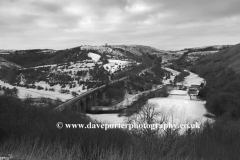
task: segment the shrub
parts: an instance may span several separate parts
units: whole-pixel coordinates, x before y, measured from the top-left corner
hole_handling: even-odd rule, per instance
[[[44,88],[40,86],[37,86],[38,91],[39,90],[43,90]]]
[[[19,92],[17,88],[15,86],[13,89],[7,88],[4,90],[4,95],[9,96],[13,96],[17,97],[18,96],[18,92]]]

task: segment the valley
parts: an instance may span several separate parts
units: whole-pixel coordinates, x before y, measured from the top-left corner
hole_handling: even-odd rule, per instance
[[[235,56],[234,62],[237,63],[238,46],[226,48],[219,52],[213,53],[212,48],[196,49],[188,49],[194,52],[180,54],[172,51],[164,51],[145,46],[121,46],[104,46],[82,46],[59,51],[55,50],[13,51],[3,52],[0,67],[0,100],[1,112],[0,116],[4,121],[0,128],[3,137],[9,138],[9,132],[13,136],[33,136],[38,137],[45,147],[57,148],[50,140],[60,144],[56,145],[64,148],[62,144],[67,145],[77,144],[72,150],[77,150],[73,155],[80,151],[89,157],[88,152],[98,150],[91,147],[92,144],[100,144],[102,148],[109,149],[107,143],[125,151],[123,155],[129,156],[134,153],[134,158],[139,155],[139,149],[144,156],[156,157],[158,152],[166,152],[169,156],[173,153],[177,159],[188,156],[193,157],[187,153],[194,148],[198,153],[197,157],[209,157],[209,151],[218,153],[212,155],[215,157],[220,154],[224,155],[232,153],[225,150],[225,145],[216,150],[214,147],[219,143],[224,144],[227,140],[232,151],[238,144],[238,131],[233,128],[237,125],[238,113],[238,94],[239,76],[230,68],[237,65],[231,65],[232,59],[218,58],[222,53],[224,57],[228,57],[229,52]],[[59,128],[59,122],[64,124],[99,125],[105,125],[126,124],[130,126],[134,124],[143,125],[151,125],[156,124],[163,125],[170,124],[167,128],[150,129],[146,128],[118,128],[114,129],[88,128]],[[1,150],[7,152],[6,147],[17,144],[22,148],[10,149],[14,156],[26,157],[30,154],[21,150],[36,144],[36,148],[41,148],[31,137],[25,141],[30,144],[12,139],[5,142]],[[155,151],[150,156],[146,151]],[[177,126],[178,128],[170,128],[171,124]],[[26,61],[17,62],[24,57]],[[144,149],[145,144],[151,146]],[[197,128],[187,128],[193,125]],[[39,59],[35,60],[34,53]],[[234,141],[236,145],[229,144]],[[133,150],[131,154],[126,151]],[[221,79],[218,83],[215,79]],[[179,128],[183,124],[185,128]],[[210,55],[205,55],[206,51]],[[33,156],[40,157],[38,154]]]
[[[200,78],[195,74],[186,70],[184,72],[189,73],[181,78],[177,78],[183,71],[171,69],[171,63],[180,59],[185,56],[180,54],[180,58],[176,59],[176,55],[172,56],[172,53],[163,51],[148,47],[128,46],[120,46],[81,46],[79,52],[74,53],[70,50],[76,50],[76,48],[70,49],[69,54],[63,63],[49,64],[28,67],[24,67],[19,70],[10,67],[15,75],[9,78],[15,78],[12,84],[7,83],[2,80],[0,82],[1,87],[14,88],[18,88],[18,97],[22,99],[29,97],[34,98],[51,98],[64,103],[55,109],[63,110],[66,108],[75,108],[76,99],[80,99],[78,103],[82,105],[80,97],[89,93],[93,93],[102,87],[104,89],[109,85],[116,83],[116,84],[123,80],[125,88],[120,88],[124,93],[120,96],[120,94],[111,90],[112,94],[119,94],[120,97],[116,96],[108,102],[107,91],[103,96],[106,102],[101,101],[97,98],[95,103],[84,102],[86,109],[89,106],[94,114],[88,113],[88,116],[101,122],[108,121],[112,123],[119,122],[123,123],[127,117],[120,114],[128,111],[128,107],[130,107],[140,99],[144,97],[149,97],[148,103],[152,103],[156,104],[157,108],[161,110],[165,110],[166,114],[171,115],[175,120],[178,119],[177,123],[181,121],[192,121],[195,119],[202,119],[207,120],[204,114],[208,112],[204,109],[205,101],[199,101],[197,97],[199,90],[195,88],[196,93],[189,94],[189,90],[194,86],[199,86],[204,83],[204,79]],[[147,67],[135,72],[135,76],[123,74],[143,64]],[[162,88],[168,88],[166,92],[170,96],[159,98],[153,98],[165,89]],[[54,54],[60,51],[45,50],[34,53],[46,54]],[[15,51],[15,54],[29,54],[28,51]],[[125,77],[122,78],[117,76],[122,73]],[[158,56],[161,58],[159,62],[155,60]],[[8,79],[7,74],[5,81],[13,81]],[[12,52],[13,56],[7,57],[10,59],[15,56]],[[72,61],[71,56],[77,58]],[[117,89],[112,87],[112,90]],[[90,110],[85,111],[90,113]],[[171,111],[175,113],[168,113]],[[143,56],[145,60],[142,60]],[[79,61],[76,59],[82,59]],[[95,114],[99,112],[101,114]]]
[[[92,105],[91,107],[95,110],[112,110],[125,109],[130,106],[141,97],[152,94],[156,90],[161,90],[162,86],[172,88],[168,91],[171,95],[175,90],[173,89],[185,88],[186,92],[193,85],[200,85],[204,80],[189,71],[190,75],[178,82],[176,78],[181,72],[167,67],[161,68],[161,61],[163,65],[172,67],[171,63],[177,60],[176,57],[184,57],[180,53],[179,56],[172,55],[172,52],[168,52],[145,46],[126,46],[122,45],[110,46],[106,44],[105,46],[89,46],[87,45],[60,51],[54,50],[34,50],[31,52],[30,50],[14,51],[1,51],[2,55],[1,56],[17,62],[19,57],[31,58],[33,54],[43,57],[47,57],[38,60],[34,59],[37,62],[33,65],[31,61],[21,65],[29,67],[16,68],[20,66],[3,66],[1,74],[3,78],[0,82],[1,88],[17,88],[18,92],[18,97],[22,99],[29,97],[32,98],[50,98],[70,105],[70,101],[80,95],[90,92],[96,88],[107,85],[122,78],[130,76],[130,78],[124,80],[125,88],[121,89],[124,93],[121,97],[116,97],[109,101],[105,93],[105,102],[101,101],[96,102],[97,106]],[[59,63],[51,64],[52,62],[61,60],[58,57],[63,53],[65,58]],[[4,68],[10,68],[10,73],[5,73]],[[128,75],[128,71],[130,71],[133,70],[136,76],[132,76],[132,72]],[[161,58],[160,62],[155,62],[157,57]],[[134,69],[139,67],[135,72]],[[45,65],[37,65],[40,63]],[[212,48],[207,47],[212,51]],[[27,65],[32,64],[32,66]],[[181,98],[186,99],[186,97]],[[51,61],[48,58],[50,57]]]
[[[240,18],[240,0],[219,0],[215,1],[199,0],[71,0],[0,0],[0,160],[240,160],[240,41]]]

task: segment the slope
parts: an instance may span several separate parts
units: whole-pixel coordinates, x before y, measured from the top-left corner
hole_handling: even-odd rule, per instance
[[[22,68],[21,66],[16,64],[12,62],[10,62],[7,60],[1,57],[0,58],[0,68],[8,68],[6,69],[15,68],[19,68],[17,69]]]
[[[163,54],[167,53],[168,55],[168,52],[166,51],[160,50],[149,46],[137,45],[112,45],[113,48],[120,48],[128,51],[136,55],[140,56],[142,55],[142,51],[143,52],[150,54]]]
[[[206,66],[210,67],[225,66],[225,67],[233,69],[236,73],[240,74],[240,44],[238,44],[234,46],[223,50],[214,54],[210,55],[206,57],[205,57],[198,62],[196,64],[199,66]]]
[[[202,77],[204,77],[207,81],[206,86],[199,92],[199,96],[207,100],[206,107],[209,111],[219,117],[223,116],[232,119],[236,119],[240,118],[240,100],[239,102],[240,94],[240,44],[231,47],[223,50],[214,54],[207,56],[203,58],[194,65],[191,69],[194,72],[198,73]]]

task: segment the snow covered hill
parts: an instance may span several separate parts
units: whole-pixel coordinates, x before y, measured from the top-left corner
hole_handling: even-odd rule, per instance
[[[166,54],[168,53],[148,46],[132,45],[127,46],[123,45],[107,45],[99,46],[83,45],[77,47],[60,50],[45,49],[23,50],[0,50],[1,63],[0,67],[5,66],[10,67],[14,66],[18,68],[23,67],[10,75],[11,83],[13,85],[27,90],[29,89],[38,92],[53,92],[54,95],[57,92],[63,94],[73,95],[75,96],[84,92],[90,89],[108,82],[115,76],[120,75],[125,75],[123,73],[133,69],[139,66],[144,63],[149,63],[152,61],[143,61],[150,59],[149,55],[159,54]],[[0,71],[0,80],[6,78],[6,70],[4,76]]]
[[[38,96],[44,96],[54,98],[59,98],[64,101],[84,92],[97,86],[97,85],[101,85],[104,81],[109,81],[111,74],[114,74],[123,70],[126,70],[139,64],[135,61],[126,59],[123,60],[106,58],[105,64],[100,60],[102,56],[96,53],[88,52],[87,56],[93,60],[86,60],[59,64],[45,65],[21,69],[20,75],[16,75],[15,85],[10,85],[3,82],[1,85],[9,87],[17,86],[20,91],[20,97],[23,98],[27,94],[31,94],[34,98]],[[1,65],[5,64],[5,60],[1,58],[0,60],[4,61]],[[111,58],[115,58],[112,55]]]

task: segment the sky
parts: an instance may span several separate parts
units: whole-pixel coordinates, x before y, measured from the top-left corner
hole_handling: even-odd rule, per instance
[[[212,45],[235,44],[240,43],[240,0],[0,0],[0,49],[64,49],[84,45],[102,45],[106,44],[113,45],[120,44],[129,45],[136,44],[149,46],[164,50],[176,50],[185,48],[207,46]]]

